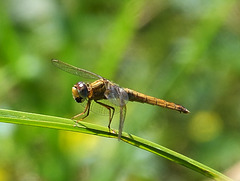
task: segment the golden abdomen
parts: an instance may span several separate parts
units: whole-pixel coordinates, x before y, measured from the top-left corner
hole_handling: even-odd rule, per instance
[[[123,89],[128,93],[129,99],[129,101],[133,101],[138,102],[145,103],[153,105],[156,105],[161,107],[165,107],[173,110],[177,110],[177,111],[185,113],[189,113],[189,111],[184,107],[180,105],[160,99],[150,96],[146,95],[130,89],[126,88]]]

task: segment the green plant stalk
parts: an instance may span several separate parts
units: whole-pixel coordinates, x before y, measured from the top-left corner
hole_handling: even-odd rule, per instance
[[[81,122],[77,125],[70,119],[56,117],[44,115],[15,111],[10,110],[0,109],[0,122],[19,124],[23,125],[43,127],[50,128],[67,131],[71,131],[101,136],[112,138],[118,138],[117,134],[113,132],[109,132],[108,128],[101,126],[85,122]],[[149,141],[127,133],[122,133],[121,140],[132,145],[148,151],[156,154],[174,162],[184,166],[215,180],[230,181],[231,179],[213,169],[206,166],[198,162],[178,153],[171,150],[155,143]]]

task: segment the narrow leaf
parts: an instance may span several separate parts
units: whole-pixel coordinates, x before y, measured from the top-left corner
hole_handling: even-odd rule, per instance
[[[43,127],[56,129],[68,131],[72,131],[94,135],[97,135],[112,138],[118,138],[117,134],[113,132],[109,132],[108,128],[101,126],[85,122],[81,122],[76,126],[73,120],[69,119],[62,118],[44,115],[31,113],[22,112],[9,110],[0,109],[0,122],[10,123],[17,124],[33,126]],[[171,150],[155,143],[149,141],[130,134],[122,132],[121,140],[132,145],[148,151],[156,154],[174,162],[184,166],[202,174],[210,178],[217,180],[226,181],[230,181],[231,179],[220,173],[198,162],[178,153]]]

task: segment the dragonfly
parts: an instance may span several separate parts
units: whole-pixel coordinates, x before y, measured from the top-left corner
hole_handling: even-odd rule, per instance
[[[107,109],[109,114],[109,119],[108,128],[110,133],[111,127],[111,123],[115,112],[115,108],[119,108],[120,116],[119,122],[118,139],[121,139],[122,132],[125,119],[126,115],[126,105],[128,101],[143,103],[145,103],[162,107],[178,111],[184,113],[190,113],[190,111],[183,106],[172,102],[170,102],[144,94],[128,88],[123,88],[109,80],[99,75],[84,69],[79,68],[61,61],[59,60],[53,59],[52,62],[56,67],[64,71],[77,76],[87,79],[94,79],[94,81],[90,83],[86,83],[81,81],[77,82],[72,88],[72,95],[74,99],[77,103],[81,103],[86,102],[86,105],[82,113],[76,115],[71,119],[75,119],[83,116],[82,118],[76,121],[76,124],[86,118],[89,114],[92,102],[94,102]]]

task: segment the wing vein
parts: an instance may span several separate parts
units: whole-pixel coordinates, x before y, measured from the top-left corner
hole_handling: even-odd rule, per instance
[[[71,74],[85,78],[90,79],[99,79],[103,78],[101,76],[89,71],[79,68],[63,62],[59,60],[53,59],[52,61],[53,65],[62,70]]]

